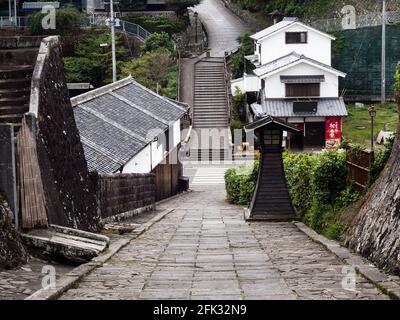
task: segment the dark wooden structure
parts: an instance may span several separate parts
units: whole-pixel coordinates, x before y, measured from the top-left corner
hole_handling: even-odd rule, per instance
[[[374,153],[370,150],[360,150],[351,146],[348,146],[346,152],[346,159],[348,175],[347,176],[348,181],[354,186],[356,190],[360,192],[364,192],[369,185],[371,176],[371,171],[374,159]]]
[[[255,131],[255,134],[259,137],[261,150],[260,169],[256,186],[250,207],[246,214],[246,220],[291,220],[297,218],[293,208],[287,186],[283,163],[282,152],[282,147],[283,131],[292,132],[297,132],[299,131],[295,128],[270,116],[267,116],[246,126],[244,131]]]

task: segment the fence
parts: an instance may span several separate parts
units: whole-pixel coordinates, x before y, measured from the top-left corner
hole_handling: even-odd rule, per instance
[[[180,150],[180,146],[176,149],[175,149],[169,154],[164,163],[159,164],[152,172],[155,176],[155,193],[156,201],[162,200],[178,194],[180,190],[179,185],[179,180],[181,176],[182,170],[182,165],[178,159],[173,159],[174,161],[169,161],[173,158],[177,157],[176,150]]]
[[[373,162],[374,154],[372,151],[364,150],[348,147],[346,155],[347,159],[346,159],[348,171],[348,176],[347,178],[350,183],[352,183],[357,191],[362,192],[367,188],[370,182],[371,170]]]
[[[149,37],[151,33],[139,25],[137,24],[122,20],[120,20],[120,26],[115,27],[119,30],[135,36],[144,41]],[[10,18],[6,16],[0,16],[0,29],[5,28],[13,27],[24,28],[27,26],[27,16],[18,16],[15,21],[14,17]],[[95,25],[100,26],[105,26],[108,16],[98,14],[100,15],[93,15],[83,16],[80,22],[80,27],[90,27]]]
[[[310,21],[306,23],[320,30],[327,31],[327,32],[344,30],[343,25],[343,18],[333,18],[331,19],[325,19]],[[355,27],[356,29],[360,28],[378,26],[382,26],[382,12],[375,12],[367,14],[361,15],[356,15],[355,20]],[[386,13],[387,17],[387,24],[393,24],[400,23],[400,10],[398,11],[389,11]]]
[[[16,21],[14,17],[2,16],[0,16],[0,28],[12,27],[16,27],[20,28],[22,27],[26,27],[27,21],[27,17],[21,16],[17,17],[16,19]]]
[[[154,207],[155,199],[155,176],[152,174],[126,174],[104,175],[99,175],[91,173],[95,187],[100,214],[102,219],[116,219],[131,216],[135,214],[140,210],[145,209],[151,209]]]

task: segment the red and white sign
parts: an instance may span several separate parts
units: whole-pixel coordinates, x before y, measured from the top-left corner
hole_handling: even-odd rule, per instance
[[[340,117],[327,117],[326,120],[326,128],[325,139],[326,149],[333,149],[339,147],[341,143],[342,137],[342,118]]]

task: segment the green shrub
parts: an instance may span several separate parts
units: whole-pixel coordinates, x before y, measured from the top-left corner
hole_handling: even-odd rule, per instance
[[[144,52],[150,52],[155,51],[161,49],[166,50],[171,53],[174,53],[175,49],[174,48],[174,43],[171,38],[169,34],[165,32],[162,32],[158,33],[154,33],[149,36],[145,41],[143,48]]]
[[[372,164],[371,175],[371,184],[378,179],[378,178],[380,174],[384,168],[391,154],[393,148],[395,137],[393,136],[386,142],[383,149],[378,149],[380,150],[375,151],[373,165]]]
[[[346,156],[344,152],[334,151],[327,151],[322,154],[317,156],[318,158],[314,169],[312,181],[314,197],[323,204],[333,204],[337,198],[346,187],[347,172],[346,165]]]
[[[291,196],[293,205],[301,215],[302,215],[310,209],[313,199],[313,190],[312,181],[313,173],[317,159],[316,156],[307,154],[293,154],[285,153],[283,157],[287,181]]]
[[[138,17],[129,17],[123,18],[130,22],[135,23],[146,29],[148,32],[153,33],[165,32],[171,35],[182,32],[186,29],[187,25],[187,21],[183,17],[178,19],[173,19],[163,16],[156,17],[144,16]]]
[[[258,175],[259,165],[259,161],[255,161],[254,166],[243,165],[237,168],[233,168],[228,170],[225,175],[225,183],[227,194],[227,199],[229,203],[241,205],[249,205],[251,201],[255,188]]]
[[[148,88],[162,95],[166,95],[171,98],[176,98],[177,76],[177,67],[175,62],[168,51],[158,49],[160,50],[145,53],[142,57],[125,62],[121,64],[121,78],[130,75],[137,81]]]

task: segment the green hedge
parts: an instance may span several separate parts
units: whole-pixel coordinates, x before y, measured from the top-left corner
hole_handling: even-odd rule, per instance
[[[345,153],[338,151],[328,151],[321,154],[294,154],[284,153],[283,158],[288,185],[293,205],[299,214],[303,221],[320,233],[334,239],[339,239],[344,232],[345,228],[340,219],[343,209],[359,199],[359,195],[352,187],[347,185],[346,180],[347,174]],[[257,180],[259,164],[257,160],[254,168],[242,166],[228,170],[225,177],[227,196],[228,201],[233,204],[244,205],[249,205],[251,201]]]
[[[259,167],[259,161],[255,161],[254,166],[249,166],[243,165],[237,168],[233,168],[228,170],[225,175],[225,184],[227,192],[227,199],[229,203],[241,205],[249,205],[254,191],[257,179]]]

